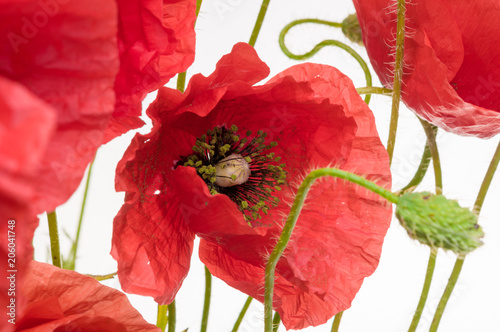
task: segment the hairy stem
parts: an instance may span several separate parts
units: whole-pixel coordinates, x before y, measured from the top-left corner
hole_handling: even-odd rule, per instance
[[[399,109],[401,97],[401,84],[403,72],[404,39],[405,35],[405,10],[406,12],[405,0],[397,0],[397,22],[396,45],[395,65],[394,72],[392,103],[390,126],[389,135],[387,146],[387,151],[389,155],[390,163],[392,163],[395,145],[398,122],[399,114]]]
[[[324,168],[315,170],[308,174],[300,186],[298,190],[291,209],[279,239],[275,247],[271,253],[265,268],[264,314],[265,332],[272,332],[272,320],[273,300],[274,282],[275,268],[287,245],[297,221],[309,190],[315,180],[321,177],[328,176],[337,177],[360,185],[393,203],[397,203],[399,197],[387,190],[378,186],[372,182],[354,174],[335,168]]]

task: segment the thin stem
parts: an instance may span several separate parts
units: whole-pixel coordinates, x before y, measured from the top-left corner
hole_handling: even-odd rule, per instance
[[[182,92],[184,92],[185,88],[186,76],[187,75],[186,72],[182,72],[177,75],[177,89]]]
[[[237,332],[242,321],[253,299],[251,296],[248,296],[248,297],[242,309],[241,310],[239,315],[237,319],[231,332]]]
[[[455,286],[461,271],[465,258],[464,256],[460,256],[457,259],[451,274],[447,285],[438,305],[432,322],[430,327],[429,332],[436,332],[440,322],[443,313],[447,303]]]
[[[281,321],[279,313],[275,312],[273,320],[273,332],[277,332],[280,324],[280,320]]]
[[[499,143],[484,178],[477,197],[475,202],[473,211],[479,216],[484,201],[492,180],[497,168],[500,161],[500,141]]]
[[[172,303],[168,305],[168,332],[175,332],[176,322],[176,310],[175,299]]]
[[[86,274],[86,275],[91,277],[99,281],[106,280],[114,278],[117,274],[117,272],[114,272],[114,273],[103,275],[98,275]]]
[[[436,261],[437,253],[435,250],[431,249],[427,267],[426,274],[423,287],[419,301],[416,309],[410,326],[408,332],[412,332],[416,331],[419,321],[423,312],[428,295],[433,275]]]
[[[160,328],[162,332],[165,332],[167,324],[168,316],[168,306],[166,305],[158,305],[157,317],[157,321],[156,326]]]
[[[202,2],[202,0],[197,0],[196,10],[195,14],[197,18],[198,17],[200,10]]]
[[[86,204],[90,182],[91,174],[96,155],[95,154],[93,161],[90,163],[87,175],[87,178],[80,212],[76,235],[71,248],[70,253],[68,257],[68,262],[66,268],[70,270],[75,270],[76,261],[78,245],[80,236],[82,223]]]
[[[390,96],[392,95],[392,91],[393,90],[382,87],[363,87],[359,88],[355,88],[359,95],[364,94],[377,94]]]
[[[205,291],[204,306],[203,310],[201,328],[200,332],[206,332],[207,328],[211,297],[212,281],[212,276],[210,272],[206,266],[205,267]]]
[[[399,114],[399,108],[401,96],[401,84],[403,72],[404,36],[405,38],[405,0],[397,0],[397,22],[396,45],[395,65],[394,72],[392,103],[390,126],[389,135],[387,146],[387,151],[389,155],[390,164],[392,161],[395,145]]]
[[[250,38],[249,43],[252,47],[254,47],[258,36],[265,17],[270,1],[271,0],[263,0],[259,13]]]
[[[304,60],[314,55],[325,46],[336,46],[348,52],[360,65],[364,73],[367,87],[372,87],[372,76],[367,64],[364,60],[356,51],[346,44],[335,40],[325,40],[319,43],[310,51],[301,55],[297,55],[291,52],[285,45],[285,36],[291,28],[297,25],[305,23],[311,23],[322,24],[337,27],[342,27],[341,23],[338,23],[315,19],[301,19],[292,22],[285,26],[280,33],[279,38],[279,44],[282,51],[290,58],[296,60]],[[368,94],[365,97],[365,102],[368,104],[372,95]]]
[[[51,248],[52,264],[57,267],[62,268],[62,262],[60,248],[59,239],[56,210],[47,214],[50,240]]]
[[[274,280],[275,269],[278,262],[286,247],[301,211],[308,192],[315,180],[321,177],[328,176],[337,177],[355,183],[364,187],[369,190],[374,192],[393,203],[397,203],[399,197],[387,190],[361,177],[345,171],[333,168],[324,168],[315,170],[308,174],[300,186],[298,190],[291,209],[279,239],[275,247],[271,253],[265,268],[265,287],[264,296],[265,332],[272,332],[272,316],[273,302]]]
[[[436,135],[437,127],[433,126],[426,121],[419,118],[420,121],[423,127],[427,137],[427,141],[430,152],[432,158],[435,177],[436,194],[442,194],[443,185],[442,178],[442,174],[439,154],[436,141]]]
[[[413,191],[415,187],[419,185],[422,181],[429,167],[431,158],[431,154],[429,146],[428,140],[427,138],[426,142],[420,163],[416,172],[414,176],[407,185],[398,191],[400,194]],[[434,126],[435,130],[434,131],[435,134],[437,131],[437,127]]]
[[[331,332],[338,332],[341,320],[343,313],[343,311],[342,311],[335,315],[335,317],[332,326]]]
[[[466,257],[460,256],[457,259],[447,285],[436,310],[429,332],[436,332],[445,308],[460,274],[465,258]],[[473,212],[479,217],[483,203],[500,160],[500,141],[499,143],[483,180],[482,184],[475,202]]]

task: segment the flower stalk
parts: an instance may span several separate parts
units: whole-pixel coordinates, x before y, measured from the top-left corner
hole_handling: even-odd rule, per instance
[[[243,306],[237,319],[231,332],[237,332],[242,321],[253,299],[251,296],[248,296],[248,297]]]
[[[57,267],[62,268],[62,262],[60,250],[59,237],[57,219],[56,211],[55,210],[47,214],[50,240],[51,248],[52,264]]]
[[[321,168],[313,171],[309,173],[299,187],[290,212],[279,239],[275,247],[271,253],[265,269],[265,289],[264,298],[265,332],[272,332],[273,324],[272,314],[273,306],[274,278],[276,266],[286,247],[290,239],[308,193],[312,185],[318,178],[326,176],[337,177],[360,185],[371,191],[372,191],[393,203],[398,203],[398,196],[387,190],[378,186],[372,182],[354,174],[335,168]]]
[[[447,285],[436,310],[429,332],[433,332],[437,331],[442,315],[460,274],[465,259],[465,255],[459,255],[456,261]],[[482,206],[494,175],[500,161],[500,141],[499,143],[484,178],[474,205],[473,212],[479,217]]]
[[[162,332],[165,332],[168,320],[168,306],[166,305],[158,305],[157,317],[157,321],[156,326],[160,328]]]
[[[250,38],[249,43],[252,47],[254,47],[261,28],[268,8],[270,1],[271,0],[263,0],[259,13]]]
[[[204,306],[203,310],[201,328],[200,332],[206,332],[208,323],[209,312],[210,308],[211,293],[212,287],[212,276],[210,272],[206,266],[205,267],[205,289]]]
[[[394,73],[392,105],[389,136],[387,147],[390,163],[392,163],[393,156],[395,145],[399,114],[399,108],[401,97],[401,87],[403,72],[404,39],[405,35],[405,15],[406,7],[405,0],[397,0],[397,22],[396,45],[396,49]]]

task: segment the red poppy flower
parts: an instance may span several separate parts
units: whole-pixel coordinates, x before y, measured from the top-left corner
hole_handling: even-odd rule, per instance
[[[94,0],[87,2],[70,1],[64,4],[47,1],[4,1],[0,2],[0,42],[2,50],[0,54],[0,103],[2,111],[0,117],[0,213],[3,226],[0,231],[1,241],[1,264],[0,299],[3,306],[8,304],[9,283],[6,278],[7,270],[18,270],[16,280],[18,284],[22,281],[28,262],[32,259],[32,237],[37,224],[36,215],[45,211],[50,211],[68,199],[78,186],[85,170],[103,139],[103,132],[113,111],[115,102],[114,83],[119,65],[116,37],[117,13],[115,2]],[[8,262],[9,249],[8,234],[15,234],[15,260]],[[9,229],[4,225],[9,220],[15,221],[15,227]]]
[[[102,285],[93,278],[71,271],[63,270],[47,264],[32,261],[29,268],[24,284],[19,286],[17,300],[22,297],[27,304],[21,315],[18,311],[14,324],[7,324],[15,327],[15,331],[36,331],[40,332],[65,331],[97,331],[110,332],[121,331],[125,332],[160,331],[157,327],[146,322],[143,318],[130,304],[125,294],[112,288]]]
[[[84,2],[47,0],[41,1],[27,0],[21,1],[0,0],[0,30],[2,51],[0,55],[0,153],[0,218],[15,221],[16,267],[19,271],[18,282],[22,280],[24,270],[32,256],[32,236],[37,224],[36,214],[52,210],[67,200],[80,184],[85,170],[100,145],[114,137],[140,124],[140,104],[145,94],[157,88],[176,73],[185,69],[194,59],[194,30],[195,0],[171,1],[99,1],[93,0]],[[2,265],[0,289],[2,303],[7,300],[7,258],[9,253],[7,227],[0,230],[3,241],[0,250]]]
[[[498,22],[500,18],[500,7],[497,1],[487,0],[474,1],[460,0],[431,0],[408,4],[406,14],[406,29],[404,57],[405,66],[403,78],[403,101],[421,117],[444,129],[460,135],[472,135],[483,138],[488,138],[500,133],[500,67],[498,61],[500,54],[500,46],[496,40]],[[384,86],[392,86],[393,75],[396,22],[395,2],[387,0],[353,0],[363,34],[363,40],[374,68]]]
[[[154,297],[161,304],[172,301],[188,272],[195,234],[201,237],[199,256],[214,275],[236,288],[262,301],[263,297],[264,264],[278,237],[301,178],[314,168],[334,165],[377,180],[382,186],[390,186],[388,158],[377,134],[372,113],[356,92],[350,80],[333,67],[305,63],[288,69],[261,86],[252,86],[267,76],[270,71],[249,45],[240,43],[218,62],[215,72],[208,77],[194,75],[185,93],[166,88],[160,89],[156,100],[146,111],[153,121],[153,129],[148,135],[136,135],[117,168],[116,189],[126,192],[125,203],[114,221],[112,256],[117,260],[120,282],[125,291]],[[383,239],[391,218],[391,206],[375,195],[343,181],[324,179],[313,187],[290,244],[278,265],[274,305],[288,329],[323,324],[334,314],[349,307],[364,278],[372,273],[377,266]]]

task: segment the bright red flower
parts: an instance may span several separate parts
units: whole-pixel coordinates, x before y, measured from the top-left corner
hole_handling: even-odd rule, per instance
[[[484,138],[492,137],[500,132],[500,68],[498,61],[500,54],[500,46],[496,39],[498,22],[500,18],[500,5],[494,0],[430,0],[407,4],[405,47],[404,52],[403,101],[421,117],[444,129],[460,135],[472,135]],[[395,2],[387,0],[353,0],[363,34],[363,40],[372,64],[382,83],[386,86],[392,86],[394,62],[396,19]]]
[[[136,136],[118,165],[116,183],[117,190],[126,192],[125,203],[115,219],[112,254],[117,261],[120,281],[125,291],[154,297],[159,304],[167,303],[173,300],[189,269],[195,234],[200,237],[200,257],[214,275],[236,288],[262,301],[265,258],[275,244],[301,178],[314,168],[332,165],[364,175],[384,186],[391,186],[387,154],[378,137],[372,113],[360,98],[349,79],[333,67],[305,63],[288,69],[261,86],[252,86],[267,76],[270,71],[249,45],[240,43],[218,62],[215,72],[208,77],[194,75],[185,93],[166,88],[160,89],[156,100],[146,111],[153,121],[152,133]],[[364,278],[372,273],[377,266],[383,240],[391,218],[391,207],[377,196],[351,184],[326,178],[313,187],[290,244],[277,268],[275,306],[287,328],[301,328],[324,323],[334,314],[349,307]],[[230,189],[211,184],[211,166],[223,168],[221,160],[224,143],[232,147],[226,155],[234,153],[249,156],[251,174],[248,181]],[[268,191],[272,194],[268,207],[261,205],[260,220],[242,201],[252,205],[252,200]],[[206,146],[211,145],[215,148],[211,157],[193,157],[193,145]],[[288,173],[279,191],[274,185],[281,183],[281,166]],[[243,157],[232,156],[233,161],[243,162]],[[272,203],[273,197],[280,199],[276,207]],[[193,161],[196,167],[182,166]],[[241,151],[231,151],[241,143]],[[206,180],[198,175],[205,172]],[[219,134],[210,131],[215,128]]]
[[[19,286],[17,299],[22,298],[28,304],[21,315],[17,314],[15,326],[8,323],[17,331],[53,332],[58,331],[92,331],[113,332],[120,331],[125,332],[160,331],[157,327],[146,322],[140,314],[132,307],[125,294],[119,291],[101,284],[93,278],[71,271],[57,268],[52,265],[31,261],[24,284]]]
[[[141,114],[140,104],[146,93],[156,89],[176,73],[185,70],[194,59],[194,33],[195,1],[93,0],[83,2],[72,0],[24,0],[20,1],[0,0],[0,104],[0,202],[0,220],[15,220],[16,263],[18,282],[22,281],[24,269],[32,257],[32,237],[37,224],[37,214],[54,209],[68,199],[80,184],[85,170],[100,145],[143,122],[137,118]],[[2,227],[0,231],[1,240],[0,289],[1,304],[8,300],[7,295],[8,283],[6,278],[8,250],[8,228]]]

